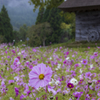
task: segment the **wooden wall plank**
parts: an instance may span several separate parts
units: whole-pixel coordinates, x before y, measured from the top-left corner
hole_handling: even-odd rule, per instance
[[[95,34],[95,39],[99,39],[100,41],[100,37],[98,38],[96,37],[98,33],[100,36],[100,11],[90,11],[88,12],[82,12],[76,13],[76,28],[75,33],[76,33],[75,37],[75,41],[84,41],[82,40],[87,41],[87,37],[90,35]],[[94,31],[94,33],[93,32],[90,34],[90,33],[93,29]]]

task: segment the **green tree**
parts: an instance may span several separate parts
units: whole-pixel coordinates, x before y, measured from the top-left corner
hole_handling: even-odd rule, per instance
[[[40,11],[39,9],[38,15],[36,21],[35,25],[36,24],[38,24],[43,22],[44,9],[44,6]]]
[[[71,38],[72,32],[71,24],[67,24],[63,22],[61,24],[62,33],[61,36],[61,42],[66,42]]]
[[[71,33],[67,32],[68,36],[69,34],[69,39],[74,39],[75,37],[75,13],[71,12],[73,13],[65,12],[61,11],[60,14],[63,19],[63,23],[68,24],[66,25],[71,25],[70,28],[71,31],[69,32]],[[66,33],[63,29],[62,31],[62,35],[66,36],[65,35]]]
[[[2,22],[0,22],[4,25],[1,27],[5,30],[1,31],[3,32],[2,35],[4,36],[5,40],[4,42],[8,42],[6,43],[11,42],[12,42],[13,38],[13,30],[12,26],[10,22],[10,19],[6,10],[5,6],[3,5],[2,9],[1,10],[1,16]]]
[[[48,20],[50,10],[46,8],[44,12],[43,19],[42,20],[43,22],[47,22],[47,18]]]
[[[14,30],[13,32],[14,36],[14,38],[15,42],[19,42],[20,40],[20,36],[19,32]]]
[[[47,21],[48,22],[49,22],[53,30],[52,34],[48,37],[47,42],[48,43],[52,42],[53,43],[59,43],[60,42],[61,30],[60,25],[62,22],[62,18],[59,13],[61,12],[61,10],[57,8],[52,8],[50,11]]]
[[[36,30],[38,30],[38,29],[37,25],[32,25],[34,26],[29,27],[28,32],[29,33],[25,36],[29,37],[29,42],[28,40],[29,45],[33,47],[34,45],[34,47],[42,45],[41,44],[41,40],[39,36],[38,35],[37,33],[36,35]]]
[[[3,35],[4,31],[4,26],[3,25],[1,13],[0,14],[0,35]]]
[[[28,30],[28,28],[25,23],[24,25],[20,27],[19,31],[20,39],[24,41],[26,41],[26,37]]]
[[[43,46],[45,46],[45,42],[48,36],[50,36],[53,30],[52,29],[49,23],[47,22],[43,22],[45,23],[38,24],[38,29],[37,27],[36,35],[37,33],[39,37],[40,36],[41,41],[42,39]]]
[[[30,0],[29,2],[30,4],[34,4],[35,5],[33,11],[35,11],[39,6],[40,8],[38,9],[42,9],[43,7],[47,7],[47,9],[50,9],[54,7],[58,7],[60,4],[64,2],[64,0]]]
[[[34,26],[31,27],[33,28],[30,28],[28,32],[28,36],[30,39],[29,43],[30,41],[30,45],[32,43],[36,46],[40,46],[41,45],[45,46],[45,42],[47,38],[51,33],[53,31],[49,23],[47,22],[43,22],[45,23],[38,24]]]

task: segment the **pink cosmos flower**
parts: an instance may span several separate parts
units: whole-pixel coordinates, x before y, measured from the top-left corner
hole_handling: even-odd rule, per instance
[[[29,65],[29,69],[32,69],[34,67],[31,65]]]
[[[98,56],[98,52],[94,52],[94,56],[97,57]]]
[[[9,82],[8,80],[9,84],[14,83],[14,80],[9,80]]]
[[[58,48],[61,50],[62,48],[63,47]]]
[[[91,54],[90,59],[94,59],[95,57],[96,56],[92,55]]]
[[[76,96],[74,97],[78,99],[76,100],[80,100],[79,99],[83,93],[84,92],[76,92],[78,91],[74,92],[73,95]]]
[[[96,84],[99,84],[100,82],[100,80],[97,80]]]
[[[79,64],[75,64],[75,66],[74,64],[75,68],[79,66]]]
[[[34,66],[29,74],[29,86],[36,88],[43,87],[47,85],[48,85],[49,81],[50,82],[52,74],[52,71],[50,67],[48,66],[47,68],[45,64],[41,63],[41,64],[36,65],[38,66]]]
[[[20,56],[16,57],[20,60]]]
[[[85,65],[87,65],[87,62],[89,62],[85,59],[83,59],[82,63]]]
[[[20,100],[24,100],[23,99],[25,96],[23,94],[20,96]]]
[[[87,78],[91,79],[92,73],[90,72],[86,72],[85,75],[86,80]]]
[[[36,49],[33,48],[33,51],[36,52]]]
[[[19,61],[19,59],[17,58],[14,59],[14,64],[18,63]]]
[[[12,49],[12,52],[15,54],[16,53],[15,50]]]
[[[6,54],[9,52],[5,51]]]
[[[97,94],[100,98],[100,90]]]
[[[16,86],[15,88],[16,98],[19,94],[19,90]]]
[[[70,52],[66,52],[66,55],[70,54],[68,53]]]

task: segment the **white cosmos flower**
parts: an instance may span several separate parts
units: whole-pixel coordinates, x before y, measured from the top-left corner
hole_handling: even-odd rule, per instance
[[[74,78],[73,77],[70,81],[70,83],[74,84],[72,85],[77,85],[78,83],[78,81]]]
[[[58,64],[57,68],[60,69],[61,68],[61,64]]]
[[[81,74],[83,72],[81,68],[80,71]]]
[[[20,62],[21,61],[17,62],[17,65],[21,64],[20,63]]]
[[[68,60],[70,58],[68,57],[65,59]]]
[[[55,68],[55,70],[58,70],[58,68]]]
[[[19,80],[19,77],[17,76],[13,78],[17,81]]]
[[[53,57],[48,58],[51,60],[52,58]]]
[[[91,63],[90,68],[93,68],[93,64],[92,65]]]
[[[18,55],[21,55],[21,52],[18,52]]]
[[[82,75],[77,76],[81,79],[83,78]]]
[[[61,82],[58,80],[54,83],[57,85]]]
[[[57,68],[54,69],[57,70],[61,68],[61,64],[58,64]]]
[[[13,100],[15,100],[11,97],[8,99]]]
[[[54,79],[53,78],[51,82],[49,82],[50,85],[55,83]]]

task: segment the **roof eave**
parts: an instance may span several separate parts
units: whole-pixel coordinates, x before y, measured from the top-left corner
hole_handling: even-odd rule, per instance
[[[64,11],[65,12],[71,12],[82,11],[80,10],[84,11],[87,10],[91,10],[95,9],[100,10],[100,6],[90,6],[78,7],[62,7],[58,6],[58,9],[60,9]]]

